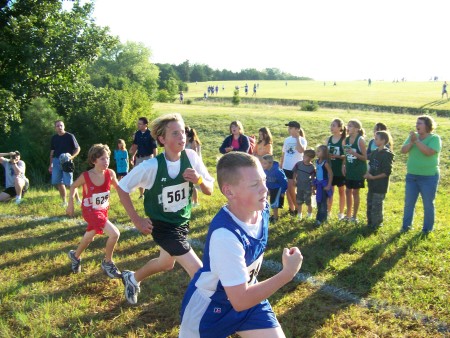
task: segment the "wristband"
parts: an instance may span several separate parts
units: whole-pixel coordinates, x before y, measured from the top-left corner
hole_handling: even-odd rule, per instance
[[[196,184],[199,185],[201,185],[203,181],[202,176],[199,176],[199,178]]]

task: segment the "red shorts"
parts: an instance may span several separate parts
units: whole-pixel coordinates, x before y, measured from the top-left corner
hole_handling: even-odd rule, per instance
[[[98,234],[103,234],[103,231],[105,226],[108,219],[107,210],[103,211],[98,211],[94,212],[90,211],[84,212],[82,213],[84,220],[88,223],[86,231],[90,231],[95,230],[97,235]]]

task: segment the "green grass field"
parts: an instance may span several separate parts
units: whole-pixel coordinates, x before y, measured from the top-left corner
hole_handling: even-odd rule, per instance
[[[420,235],[423,212],[420,200],[417,205],[414,231],[399,234],[403,210],[405,163],[406,158],[398,150],[417,120],[415,116],[353,111],[321,110],[311,113],[299,111],[296,107],[245,105],[235,108],[228,105],[200,105],[156,104],[154,108],[158,115],[170,112],[181,112],[189,126],[196,128],[202,141],[203,158],[211,173],[215,175],[215,164],[219,155],[218,148],[228,132],[228,124],[235,119],[242,120],[247,134],[256,134],[259,127],[268,126],[273,132],[275,157],[280,158],[282,141],[288,135],[284,123],[296,119],[305,130],[309,146],[320,144],[329,133],[329,124],[335,116],[347,121],[351,118],[359,118],[368,132],[378,120],[388,123],[394,137],[396,157],[390,192],[387,196],[385,226],[376,232],[368,230],[363,223],[351,224],[336,221],[336,211],[328,224],[316,229],[311,221],[299,221],[286,215],[270,229],[269,246],[264,260],[269,263],[260,271],[260,280],[271,276],[281,260],[281,252],[284,247],[298,246],[305,257],[300,277],[269,297],[287,337],[445,337],[450,335],[450,240],[447,195],[449,191],[449,164],[450,120],[437,117],[438,131],[444,146],[441,155],[441,180],[436,201],[436,230],[426,237]],[[24,204],[19,207],[12,203],[0,204],[0,337],[176,337],[178,332],[180,303],[189,280],[188,275],[177,265],[173,271],[152,276],[143,282],[137,306],[130,306],[124,298],[122,282],[106,278],[100,268],[106,238],[99,236],[83,255],[82,274],[72,275],[66,252],[76,247],[85,229],[79,210],[75,219],[65,217],[56,190],[36,189],[30,191]],[[111,203],[110,218],[122,232],[115,254],[115,261],[120,269],[136,270],[159,252],[151,238],[138,234],[133,228],[114,191]],[[200,207],[193,209],[191,237],[194,241],[197,253],[201,255],[209,221],[225,201],[217,188],[211,197],[200,195]],[[360,217],[364,221],[366,191],[362,190]],[[143,216],[143,207],[137,193],[131,196]],[[261,93],[266,84],[260,83]]]
[[[256,98],[261,99],[276,98],[289,99],[357,103],[384,106],[395,106],[441,110],[450,110],[450,101],[445,98],[441,99],[442,82],[403,82],[397,83],[378,81],[373,81],[369,88],[367,81],[337,82],[336,87],[329,80],[324,87],[324,81],[288,81],[287,87],[284,81],[227,81],[219,82],[193,83],[189,83],[189,90],[185,95],[185,99],[202,97],[208,85],[219,85],[219,97],[232,97],[234,88],[237,84],[241,88],[240,93],[241,97],[245,97],[244,86],[246,82],[250,85],[248,97],[252,97],[254,83],[259,83]],[[226,88],[222,91],[222,83]]]

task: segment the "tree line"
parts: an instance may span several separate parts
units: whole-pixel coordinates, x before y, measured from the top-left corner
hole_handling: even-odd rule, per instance
[[[174,78],[185,83],[192,82],[220,81],[241,80],[253,80],[257,81],[266,80],[312,80],[311,78],[305,77],[301,77],[286,73],[277,68],[267,68],[261,71],[253,68],[246,69],[236,72],[224,69],[213,69],[207,65],[201,64],[190,64],[189,60],[187,60],[178,65],[170,64],[156,64],[160,70],[160,81],[166,81],[171,78]]]

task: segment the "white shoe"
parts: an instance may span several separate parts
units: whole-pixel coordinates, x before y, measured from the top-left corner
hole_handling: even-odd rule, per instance
[[[338,213],[338,219],[339,221],[344,219],[345,217],[345,215],[341,213]]]
[[[62,202],[61,205],[62,208],[67,208],[68,204],[67,202]]]
[[[23,200],[19,198],[15,200],[15,204],[18,205],[20,205],[21,204]]]
[[[301,220],[303,218],[302,213],[298,213],[297,216],[298,219]]]
[[[308,213],[307,215],[307,219],[311,219],[312,217],[312,213]]]

